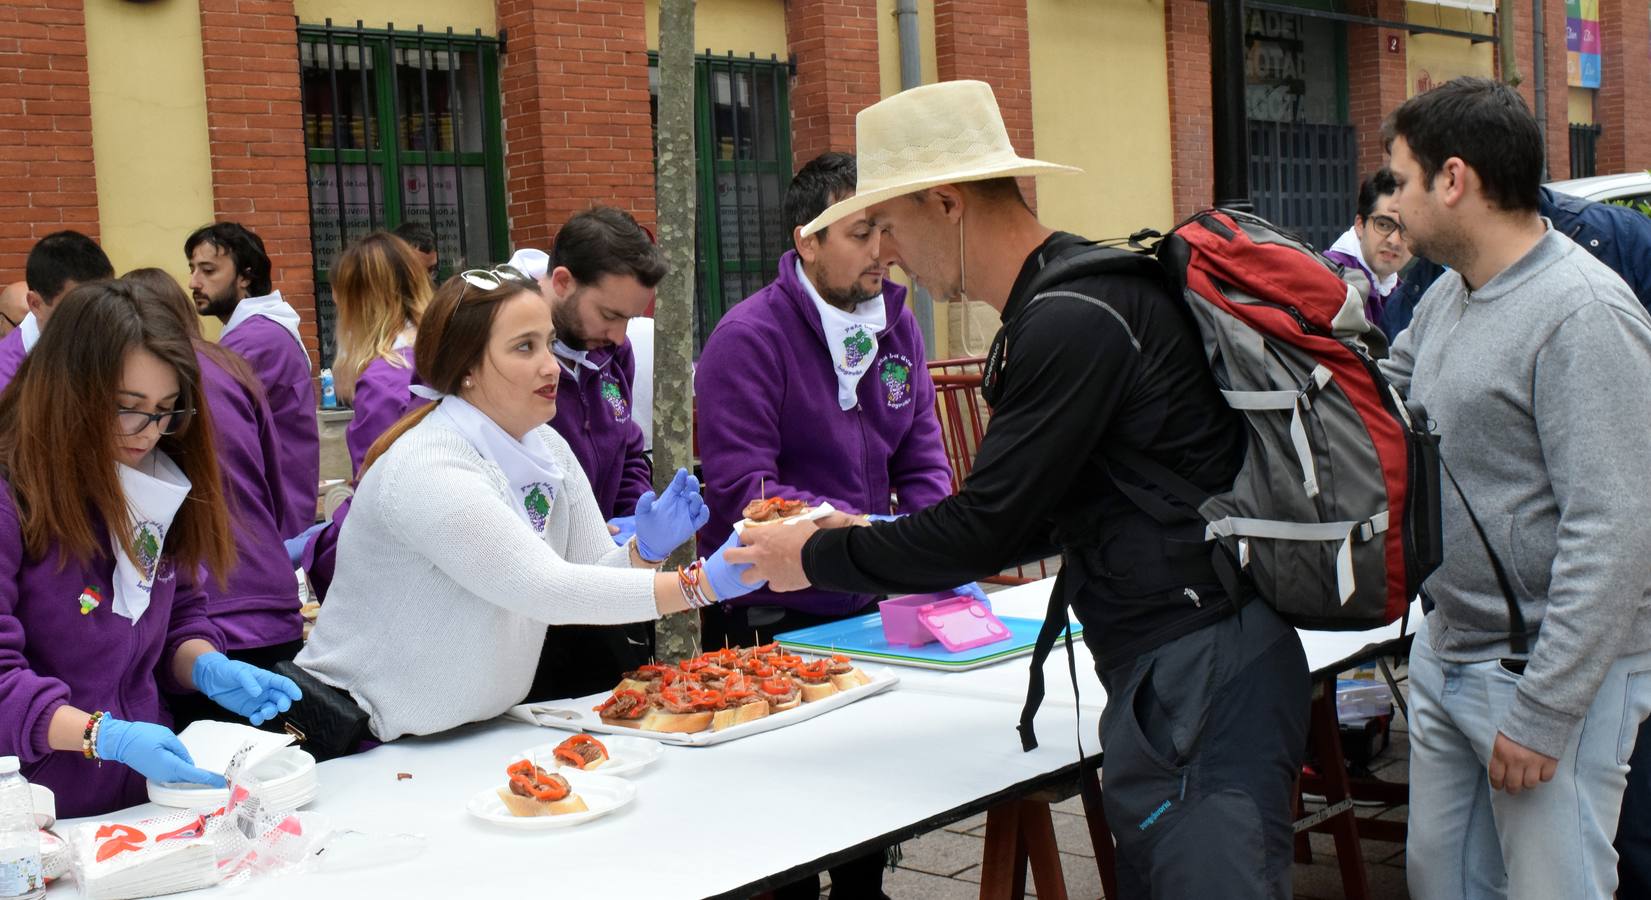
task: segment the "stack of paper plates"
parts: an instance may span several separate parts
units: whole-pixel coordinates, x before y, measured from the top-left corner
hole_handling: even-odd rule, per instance
[[[264,807],[273,810],[295,810],[313,801],[319,792],[316,760],[308,753],[295,747],[288,747],[277,751],[255,765],[251,773],[262,785]],[[226,789],[190,784],[164,784],[151,781],[148,785],[149,800],[161,805],[182,808],[214,808],[227,802],[228,796]]]

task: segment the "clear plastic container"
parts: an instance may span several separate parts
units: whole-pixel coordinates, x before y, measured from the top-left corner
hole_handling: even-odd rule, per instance
[[[40,838],[34,815],[30,786],[20,773],[20,763],[16,756],[0,757],[0,900],[33,900],[44,896],[45,885],[40,856]]]

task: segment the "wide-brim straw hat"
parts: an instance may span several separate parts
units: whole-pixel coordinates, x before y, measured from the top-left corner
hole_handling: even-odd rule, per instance
[[[1054,173],[1078,173],[1081,169],[1018,156],[1011,144],[991,87],[982,81],[960,80],[921,86],[898,93],[860,111],[856,120],[857,189],[854,195],[831,206],[802,229],[803,236],[819,231],[847,216],[889,199],[944,184]]]

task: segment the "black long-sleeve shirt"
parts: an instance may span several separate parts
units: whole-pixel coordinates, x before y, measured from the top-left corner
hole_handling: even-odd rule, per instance
[[[1108,667],[1211,622],[1230,610],[1211,569],[1199,522],[1180,528],[1162,526],[1119,492],[1108,469],[1107,449],[1116,445],[1138,450],[1212,494],[1229,488],[1243,456],[1242,423],[1219,396],[1190,316],[1155,277],[1115,274],[1082,277],[1048,290],[1030,306],[1029,286],[1038,271],[1080,240],[1057,232],[1025,261],[1003,313],[1008,335],[1001,389],[972,471],[959,493],[919,513],[871,527],[824,530],[812,537],[802,552],[805,573],[817,587],[866,593],[932,591],[999,572],[1036,546],[1062,546],[1069,595],[1096,656]]]

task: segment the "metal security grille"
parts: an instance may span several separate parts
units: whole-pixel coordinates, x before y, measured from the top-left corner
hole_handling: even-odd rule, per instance
[[[503,259],[508,249],[500,112],[498,40],[479,34],[427,33],[421,28],[398,32],[392,22],[381,29],[335,26],[329,18],[325,25],[298,27],[309,185],[311,229],[322,366],[330,365],[336,352],[335,313],[328,273],[346,243],[376,229],[392,229],[406,222],[422,222],[435,232],[441,279],[470,265]]]
[[[698,191],[696,317],[696,347],[700,347],[725,311],[772,280],[780,257],[792,245],[781,207],[792,173],[788,90],[791,64],[774,56],[760,60],[753,54],[740,58],[730,53],[720,56],[707,54],[696,57],[696,143]],[[651,55],[650,88],[657,98],[657,58]]]
[[[1594,177],[1597,173],[1596,164],[1597,143],[1603,127],[1597,124],[1587,125],[1574,123],[1569,126],[1570,178]]]
[[[1353,223],[1360,181],[1357,169],[1357,146],[1354,126],[1348,125],[1250,121],[1250,191],[1259,216],[1299,234],[1320,250],[1326,249]]]

